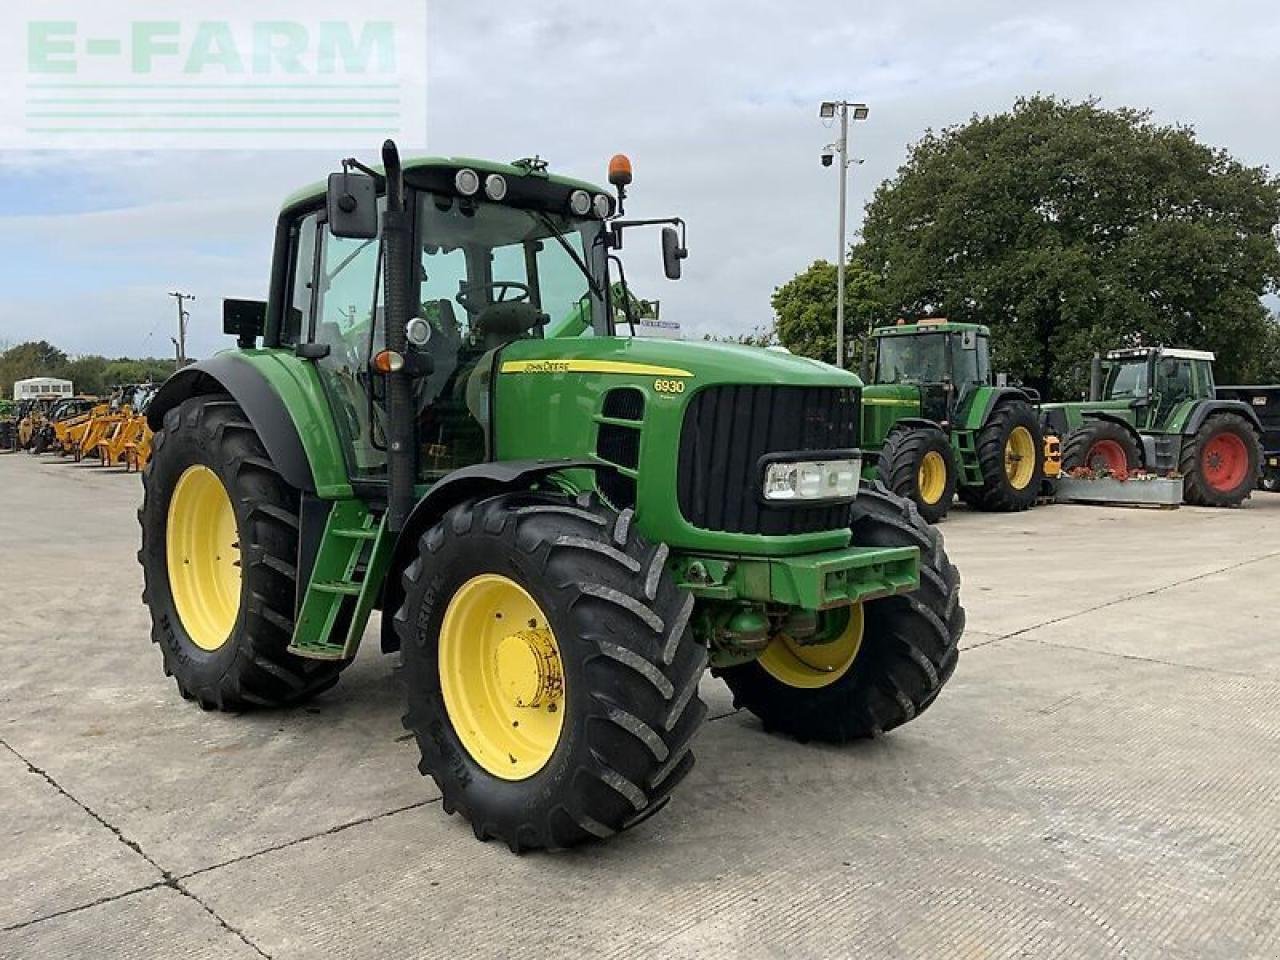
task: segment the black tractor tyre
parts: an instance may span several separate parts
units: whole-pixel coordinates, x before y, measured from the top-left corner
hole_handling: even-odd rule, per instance
[[[959,493],[962,501],[977,509],[992,512],[1017,512],[1026,510],[1035,504],[1043,477],[1044,444],[1041,425],[1031,405],[1024,400],[1010,399],[999,403],[991,412],[985,425],[976,433],[976,449],[979,469],[984,481],[979,487],[961,487]],[[1030,432],[1035,463],[1028,482],[1020,488],[1014,486],[1006,468],[1006,450],[1011,436],[1020,427]]]
[[[32,440],[31,448],[31,452],[36,455],[42,454],[50,448],[53,439],[52,435],[52,431],[42,428],[35,433]]]
[[[798,739],[838,743],[878,735],[920,716],[933,702],[956,668],[966,615],[959,598],[960,574],[948,559],[940,532],[922,519],[912,502],[891,493],[879,481],[861,491],[853,508],[852,542],[859,546],[914,546],[920,550],[920,586],[915,592],[870,601],[865,605],[863,641],[850,668],[835,682],[817,688],[801,688],[782,683],[755,661],[718,671],[733,693],[735,707],[747,709],[761,720],[766,730],[785,733]]]
[[[420,771],[439,785],[444,810],[467,818],[478,840],[501,839],[515,852],[543,848],[562,848],[610,836],[657,811],[694,764],[690,745],[707,712],[696,688],[707,664],[707,649],[696,642],[688,626],[694,602],[666,570],[668,547],[646,543],[634,527],[632,509],[616,512],[589,493],[575,499],[547,493],[511,492],[454,506],[419,538],[417,556],[403,572],[404,604],[395,616],[407,689],[406,729],[414,735],[421,754]],[[443,618],[460,587],[486,573],[513,580],[532,596],[549,621],[563,666],[564,725],[546,762],[522,780],[504,780],[487,771],[467,749],[446,706],[439,661]]]
[[[945,518],[954,499],[957,483],[956,467],[950,441],[939,428],[904,428],[891,431],[879,454],[877,471],[879,478],[890,491],[915,503],[922,517],[930,523],[936,523]],[[940,456],[945,472],[945,479],[941,491],[933,501],[927,501],[920,485],[923,465],[930,453]]]
[[[1260,481],[1263,459],[1262,445],[1256,430],[1245,418],[1233,412],[1224,411],[1208,415],[1193,436],[1184,440],[1179,467],[1184,479],[1183,498],[1186,503],[1199,506],[1234,507],[1247,500]]]
[[[1122,456],[1125,470],[1134,470],[1141,464],[1141,452],[1131,433],[1119,424],[1104,420],[1092,420],[1068,435],[1062,445],[1061,454],[1061,469],[1065,475],[1076,469],[1084,468],[1095,470],[1103,468],[1114,469],[1120,466],[1118,460]]]
[[[165,674],[173,677],[184,698],[197,701],[202,708],[232,711],[295,704],[333,686],[347,661],[324,661],[299,657],[287,651],[294,628],[300,493],[283,479],[249,420],[231,396],[220,394],[193,397],[166,412],[162,429],[154,433],[152,458],[142,473],[144,499],[138,514],[142,543],[138,556],[144,575],[143,601],[151,609],[152,639],[161,649]],[[226,641],[214,651],[200,648],[184,627],[172,593],[167,563],[167,542],[170,500],[180,477],[192,466],[207,466],[221,480],[234,510],[241,556],[240,602],[235,623]]]

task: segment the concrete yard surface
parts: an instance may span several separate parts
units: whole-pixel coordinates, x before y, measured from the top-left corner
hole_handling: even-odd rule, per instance
[[[207,713],[180,698],[150,640],[137,562],[139,478],[85,463],[0,454],[0,576],[4,599],[0,635],[0,958],[240,958],[599,957],[1278,958],[1280,945],[1280,496],[1258,493],[1239,510],[1138,510],[1056,505],[1017,515],[980,515],[958,508],[941,528],[962,575],[969,626],[957,674],[924,717],[884,737],[835,749],[766,735],[710,676],[702,683],[711,718],[696,742],[697,765],[665,811],[609,842],[564,853],[514,856],[502,845],[477,843],[467,823],[445,814],[400,723],[403,694],[397,658],[380,655],[373,623],[361,654],[336,687],[302,709],[235,715]]]

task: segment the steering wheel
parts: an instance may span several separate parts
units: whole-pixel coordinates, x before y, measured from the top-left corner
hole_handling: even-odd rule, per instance
[[[530,289],[527,284],[511,281],[496,281],[486,284],[469,285],[459,291],[455,300],[470,314],[477,314],[490,304],[525,302],[530,299]],[[477,294],[483,291],[488,295],[486,301],[477,301]],[[507,299],[510,291],[515,291],[515,295]]]

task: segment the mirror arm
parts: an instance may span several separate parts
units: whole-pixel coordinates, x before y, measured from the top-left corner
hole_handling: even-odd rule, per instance
[[[348,172],[352,168],[356,169],[374,179],[377,185],[380,189],[384,187],[386,182],[386,176],[383,174],[353,158],[347,158],[342,161],[344,173]]]

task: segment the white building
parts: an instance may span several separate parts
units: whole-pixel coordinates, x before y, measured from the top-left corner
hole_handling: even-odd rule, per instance
[[[32,399],[59,399],[73,395],[73,381],[47,377],[35,377],[14,382],[13,399],[17,401]]]

